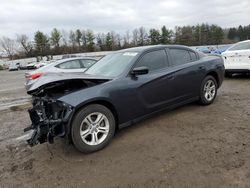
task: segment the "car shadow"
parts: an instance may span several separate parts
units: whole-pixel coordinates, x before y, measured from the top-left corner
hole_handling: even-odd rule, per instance
[[[225,79],[250,79],[250,73],[248,74],[244,74],[236,73],[231,76],[233,77],[228,77]]]

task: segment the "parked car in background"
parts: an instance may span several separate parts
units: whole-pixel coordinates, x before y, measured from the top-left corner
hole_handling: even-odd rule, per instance
[[[20,65],[19,69],[22,70],[26,70],[27,68],[27,64],[23,63],[20,63]]]
[[[211,52],[211,50],[207,47],[197,47],[196,50],[197,50],[206,54],[212,53]]]
[[[73,58],[78,56],[71,54],[70,54],[66,54],[62,56],[62,59]]]
[[[18,69],[19,69],[17,64],[15,63],[11,63],[9,66],[8,70],[11,71],[18,71]]]
[[[217,89],[221,86],[224,75],[224,67],[222,57],[212,55],[208,56],[184,46],[174,45],[156,45],[127,49],[115,52],[104,57],[93,65],[82,74],[59,73],[55,74],[48,74],[42,77],[29,87],[27,93],[33,97],[33,108],[29,112],[32,123],[31,127],[26,128],[25,131],[32,129],[34,133],[27,142],[32,146],[46,142],[53,143],[53,138],[58,136],[70,138],[75,146],[79,151],[88,153],[102,149],[109,143],[118,129],[132,124],[162,110],[169,110],[188,103],[196,101],[203,105],[207,105],[212,104],[216,97]]]
[[[36,68],[40,68],[47,65],[51,63],[51,61],[40,61],[40,62],[36,64]]]
[[[83,72],[97,61],[95,58],[83,57],[79,57],[75,58],[71,58],[59,60],[52,63],[46,65],[34,71],[28,72],[25,73],[26,81],[26,87],[29,87],[29,85],[33,84],[36,80],[47,73],[52,73],[69,72],[76,73],[78,72],[83,73]]]
[[[212,51],[211,50],[211,54],[221,54],[227,50],[227,49],[231,47],[231,45],[225,45],[227,46],[220,47]]]
[[[31,62],[33,63],[28,63],[26,67],[27,71],[28,70],[36,69],[37,68],[36,64],[38,63],[36,62]]]
[[[230,77],[235,73],[250,73],[250,40],[246,40],[246,41],[239,42],[233,45],[224,52],[223,51],[222,55],[224,59],[225,71],[225,76]]]

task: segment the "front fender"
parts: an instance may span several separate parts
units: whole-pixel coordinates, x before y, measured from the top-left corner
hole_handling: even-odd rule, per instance
[[[100,86],[96,86],[89,88],[87,88],[77,91],[67,94],[57,99],[58,100],[68,104],[76,109],[77,109],[83,106],[88,103],[99,100],[104,100],[110,102],[110,97],[108,93],[103,85],[98,85]]]

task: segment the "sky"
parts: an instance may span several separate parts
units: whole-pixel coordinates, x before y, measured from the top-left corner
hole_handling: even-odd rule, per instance
[[[147,29],[154,28],[159,28],[164,25],[168,28],[172,29],[176,26],[189,25],[194,25],[200,23],[216,24],[224,28],[234,27],[240,25],[250,25],[250,0],[173,0],[155,0],[151,1],[143,0],[0,0],[0,37],[5,36],[13,38],[18,34],[25,34],[31,37],[38,30],[49,34],[53,28],[57,28],[61,30],[90,29],[96,32],[106,32],[112,30],[119,33],[124,33],[128,30],[132,31],[134,29],[143,26]]]

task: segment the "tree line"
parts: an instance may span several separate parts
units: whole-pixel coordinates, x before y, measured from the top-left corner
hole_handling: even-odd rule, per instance
[[[38,31],[34,35],[33,39],[30,39],[26,34],[18,34],[15,39],[13,39],[6,37],[1,37],[0,42],[0,47],[3,49],[10,59],[55,55],[85,52],[118,50],[120,49],[139,46],[163,44],[178,44],[191,46],[200,45],[214,45],[231,43],[250,38],[250,25],[246,26],[241,26],[233,28],[224,29],[217,25],[213,24],[209,25],[204,23],[191,26],[176,26],[173,30],[162,26],[160,29],[152,28],[148,30],[143,27],[137,28],[131,31],[128,31],[124,34],[120,34],[113,31],[105,33],[96,33],[92,30],[88,29],[87,30],[79,29],[69,31],[61,30],[55,28],[48,34]]]

